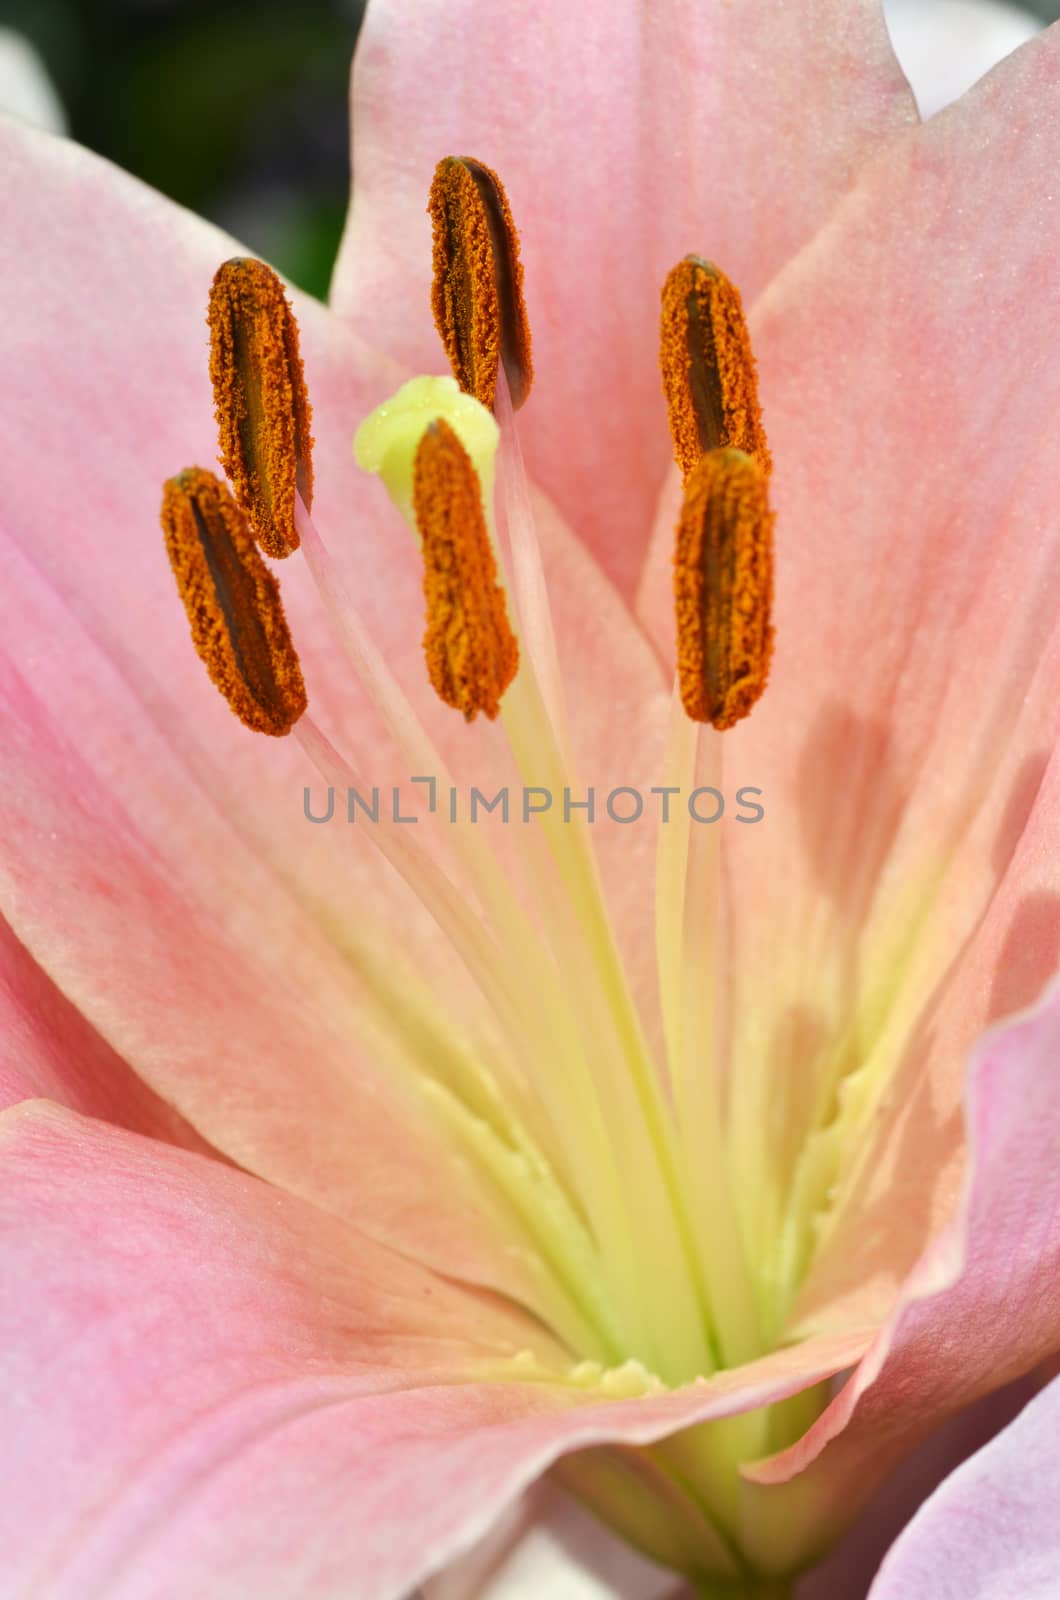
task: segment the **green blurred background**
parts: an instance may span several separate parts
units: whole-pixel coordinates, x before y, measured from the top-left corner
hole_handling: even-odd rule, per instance
[[[324,297],[346,209],[349,175],[347,96],[350,64],[364,0],[93,0],[0,0],[0,24],[25,34],[42,54],[62,98],[71,134],[183,204],[221,224],[311,292]]]
[[[346,209],[349,169],[347,103],[349,65],[365,0],[41,0],[0,0],[0,25],[22,31],[39,49],[58,88],[72,135],[182,203],[223,225],[308,291],[324,297]],[[1023,7],[1050,22],[1060,17],[1060,0],[1023,0]],[[408,0],[410,26],[415,26],[416,0]]]

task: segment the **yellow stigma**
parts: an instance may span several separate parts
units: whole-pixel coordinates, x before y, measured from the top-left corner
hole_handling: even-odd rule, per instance
[[[499,429],[490,411],[449,377],[419,377],[406,383],[362,422],[353,444],[359,466],[380,476],[394,503],[421,542],[428,627],[424,640],[429,676],[439,696],[471,720],[481,711],[491,719],[497,715],[501,696],[515,675],[519,649],[509,624],[504,593],[499,583],[489,521]]]
[[[428,427],[436,421],[446,422],[465,449],[480,483],[485,507],[492,505],[495,456],[499,438],[498,425],[489,410],[461,389],[454,378],[422,376],[409,381],[368,416],[358,428],[354,441],[354,455],[361,468],[379,475],[399,511],[413,530],[417,529],[413,500],[413,480],[417,450]]]

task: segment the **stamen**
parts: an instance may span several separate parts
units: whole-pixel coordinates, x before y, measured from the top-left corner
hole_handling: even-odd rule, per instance
[[[678,526],[674,564],[679,679],[683,704],[689,717],[725,730],[747,715],[765,688],[772,653],[773,515],[768,506],[766,474],[757,462],[742,452],[727,448],[704,455],[686,481],[684,504]]]
[[[424,644],[429,674],[436,692],[447,703],[461,710],[469,722],[481,710],[492,720],[499,713],[500,697],[514,678],[518,664],[518,646],[509,624],[504,593],[497,581],[496,564],[486,524],[478,479],[467,453],[453,429],[441,418],[427,426],[415,457],[413,496],[416,521],[422,540],[427,623]]]
[[[523,271],[519,255],[518,237],[503,187],[496,173],[471,158],[446,157],[436,166],[428,207],[434,229],[432,311],[454,373],[462,389],[491,409],[494,404],[498,366],[502,362],[508,381],[514,409],[519,409],[529,395],[533,373],[529,327],[523,292]]]
[[[754,457],[767,474],[772,466],[757,396],[757,371],[738,290],[716,266],[695,256],[688,256],[675,266],[666,279],[662,293],[660,362],[676,461],[687,479],[704,452],[732,447]]]
[[[211,677],[238,717],[252,730],[276,736],[286,735],[306,709],[307,699],[299,662],[286,622],[277,581],[258,553],[243,515],[223,483],[204,468],[190,468],[165,483],[161,517],[169,558],[191,627],[193,642]]]
[[[265,263],[251,258],[233,258],[218,268],[211,288],[207,321],[211,337],[211,373],[222,463],[262,548],[275,559],[287,556],[299,546],[294,516],[295,489],[310,508],[313,491],[311,413],[300,354],[297,324],[279,278]]]

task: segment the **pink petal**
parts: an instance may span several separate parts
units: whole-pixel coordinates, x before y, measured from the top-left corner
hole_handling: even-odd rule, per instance
[[[377,1233],[458,1270],[517,1287],[500,1256],[499,1226],[400,1082],[387,1082],[366,1049],[358,980],[321,924],[308,914],[303,891],[277,877],[193,782],[100,656],[86,650],[78,683],[99,715],[85,719],[56,684],[51,712],[38,697],[47,671],[41,651],[32,689],[9,663],[0,662],[6,745],[0,794],[8,841],[0,873],[12,923],[54,982],[113,1049],[225,1154],[342,1214],[363,1217]],[[29,608],[30,586],[13,586],[28,640],[65,637],[46,625],[49,612]],[[126,763],[127,783],[109,788],[100,766],[108,760]],[[78,751],[68,730],[92,726],[96,736]]]
[[[424,208],[435,163],[446,154],[471,154],[499,169],[520,227],[536,365],[535,391],[520,420],[533,474],[626,593],[639,571],[669,447],[657,369],[659,291],[667,270],[689,250],[710,254],[752,297],[813,233],[878,144],[908,127],[916,115],[873,0],[818,0],[796,8],[742,7],[685,0],[654,10],[649,21],[634,0],[590,6],[548,0],[529,16],[514,5],[431,0],[418,6],[414,29],[397,0],[373,0],[360,38],[353,76],[354,204],[332,291],[334,308],[411,370],[444,370],[441,345],[424,320],[430,270],[430,232]]]
[[[1030,1375],[964,1408],[932,1433],[901,1462],[833,1550],[798,1583],[794,1600],[864,1600],[889,1548],[922,1505],[945,1478],[1011,1422],[1031,1397],[1040,1391],[1041,1381]]]
[[[5,1177],[0,1203],[3,1282],[18,1289],[0,1299],[0,1374],[11,1403],[4,1444],[19,1469],[0,1506],[6,1581],[14,1593],[47,1592],[50,1600],[187,1600],[202,1594],[316,1600],[396,1600],[472,1545],[534,1479],[565,1451],[615,1440],[646,1445],[690,1423],[778,1399],[849,1364],[865,1340],[821,1341],[671,1394],[609,1403],[566,1384],[491,1382],[502,1355],[535,1349],[543,1375],[559,1356],[529,1320],[442,1281],[310,1207],[216,1163],[49,1108],[26,1105],[0,1119]]]
[[[1035,1001],[1060,964],[1060,899],[1054,845],[1060,831],[1060,751],[1053,751],[1043,772],[1034,758],[1013,784],[1013,813],[999,819],[996,808],[988,807],[970,832],[963,853],[966,873],[992,858],[995,872],[1000,861],[1006,868],[980,920],[962,948],[955,940],[953,971],[925,1011],[923,1025],[905,1043],[892,1092],[881,1107],[846,1196],[839,1222],[820,1254],[800,1298],[795,1320],[803,1331],[863,1326],[887,1315],[898,1279],[916,1260],[917,1242],[947,1221],[958,1202],[967,1158],[966,1128],[958,1109],[964,1096],[967,1068],[960,1041]],[[873,1251],[856,1248],[866,1234],[879,1240]],[[883,1215],[889,1219],[884,1233],[876,1226]]]
[[[7,1592],[69,1597],[124,1592],[128,1571],[165,1531],[154,1520],[182,1519],[182,1500],[196,1498],[196,1479],[218,1473],[270,1427],[283,1442],[302,1418],[333,1414],[358,1394],[462,1375],[472,1362],[535,1346],[547,1357],[550,1349],[529,1321],[451,1286],[312,1208],[226,1167],[37,1103],[17,1108],[0,1119],[5,1174],[0,1206],[4,1293],[0,1310],[6,1460],[19,1466],[0,1507]],[[263,1522],[274,1518],[285,1542],[304,1530],[322,1486],[312,1453],[286,1452],[287,1505],[250,1476],[243,1485]],[[193,1562],[175,1561],[170,1576],[132,1590],[140,1596],[196,1593]],[[281,1576],[270,1580],[269,1594],[310,1593]]]
[[[54,986],[0,918],[0,1110],[26,1098],[43,1097],[140,1132],[201,1150],[206,1148],[190,1128],[141,1081]]]
[[[879,1181],[831,1237],[829,1270],[873,1280],[873,1302],[853,1309],[856,1322],[879,1318],[929,1235],[951,1212],[964,1158],[959,1109],[965,1053],[991,1011],[988,1000],[1007,930],[997,926],[993,971],[983,962],[972,1002],[930,1010],[1006,877],[1009,917],[1027,896],[1015,1006],[1031,1000],[1059,961],[1054,800],[1042,781],[1060,732],[1060,560],[1048,420],[1060,405],[1056,231],[1049,207],[1026,199],[1050,193],[1060,152],[1055,121],[1031,115],[1060,72],[1060,33],[1052,29],[1001,64],[971,95],[883,153],[819,238],[768,290],[752,319],[775,467],[778,536],[777,656],[768,691],[748,721],[725,738],[726,788],[761,787],[766,821],[730,835],[733,1061],[745,1128],[770,1126],[774,1167],[789,1172],[816,1085],[867,1065],[900,1086],[879,1117],[888,1159],[861,1140],[846,1146]],[[902,1196],[869,1259],[857,1243],[885,1200]],[[669,638],[671,603],[658,586],[644,602],[658,639]],[[841,1174],[845,1198],[859,1181],[849,1163]],[[662,572],[671,533],[662,531],[655,571]],[[1015,857],[1026,828],[1038,844]],[[750,1088],[755,1062],[768,1063]]]
[[[1031,1402],[1011,1425],[947,1479],[923,1507],[889,1553],[871,1590],[870,1600],[998,1600],[1017,1595],[1022,1600],[1053,1600],[1060,1587],[1060,1534],[1056,1508],[1060,1505],[1060,1383],[1058,1379]]]
[[[1060,1122],[1055,1067],[1060,1051],[1060,987],[1054,987],[1045,1001],[1023,1018],[988,1035],[977,1048],[971,1072],[968,1119],[971,1165],[958,1216],[928,1249],[904,1286],[893,1315],[849,1382],[807,1434],[793,1447],[746,1473],[761,1491],[749,1514],[757,1517],[762,1552],[777,1569],[812,1555],[854,1515],[867,1496],[916,1441],[960,1407],[1028,1370],[1060,1347]],[[810,1514],[804,1528],[790,1537],[792,1505]],[[807,1547],[806,1525],[815,1529],[814,1545]]]

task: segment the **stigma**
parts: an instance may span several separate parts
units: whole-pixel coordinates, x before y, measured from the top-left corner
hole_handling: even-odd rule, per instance
[[[461,388],[489,409],[494,407],[499,369],[503,367],[514,411],[520,408],[530,392],[533,372],[529,326],[523,292],[523,273],[515,226],[505,192],[496,172],[469,157],[446,157],[438,163],[430,191],[428,208],[433,228],[432,313],[455,377]]]
[[[223,263],[214,276],[209,298],[210,366],[222,464],[259,543],[269,556],[282,559],[299,546],[295,514],[295,494],[311,509],[313,488],[311,414],[300,353],[297,324],[278,275],[263,262],[250,258],[235,258]]]
[[[444,419],[462,443],[477,474],[486,505],[492,501],[496,454],[499,441],[499,428],[490,411],[470,394],[462,392],[454,377],[419,376],[409,380],[361,422],[354,437],[354,456],[360,468],[379,475],[397,509],[413,531],[417,531],[413,502],[413,478],[416,450],[427,427],[438,418]]]
[[[754,457],[767,474],[771,464],[758,401],[756,367],[738,290],[718,267],[692,254],[678,263],[666,277],[662,292],[660,362],[676,462],[687,479],[705,452],[732,447]]]
[[[679,687],[687,716],[724,731],[748,714],[765,689],[772,653],[773,515],[769,508],[766,473],[760,463],[744,452],[727,447],[703,454],[687,478],[674,555],[674,582]]]
[[[189,623],[194,647],[213,681],[239,719],[251,730],[277,736],[287,735],[306,709],[307,699],[299,661],[286,622],[278,584],[258,552],[243,513],[226,488],[213,474],[196,466],[170,479],[164,485],[161,518],[168,556]]]

